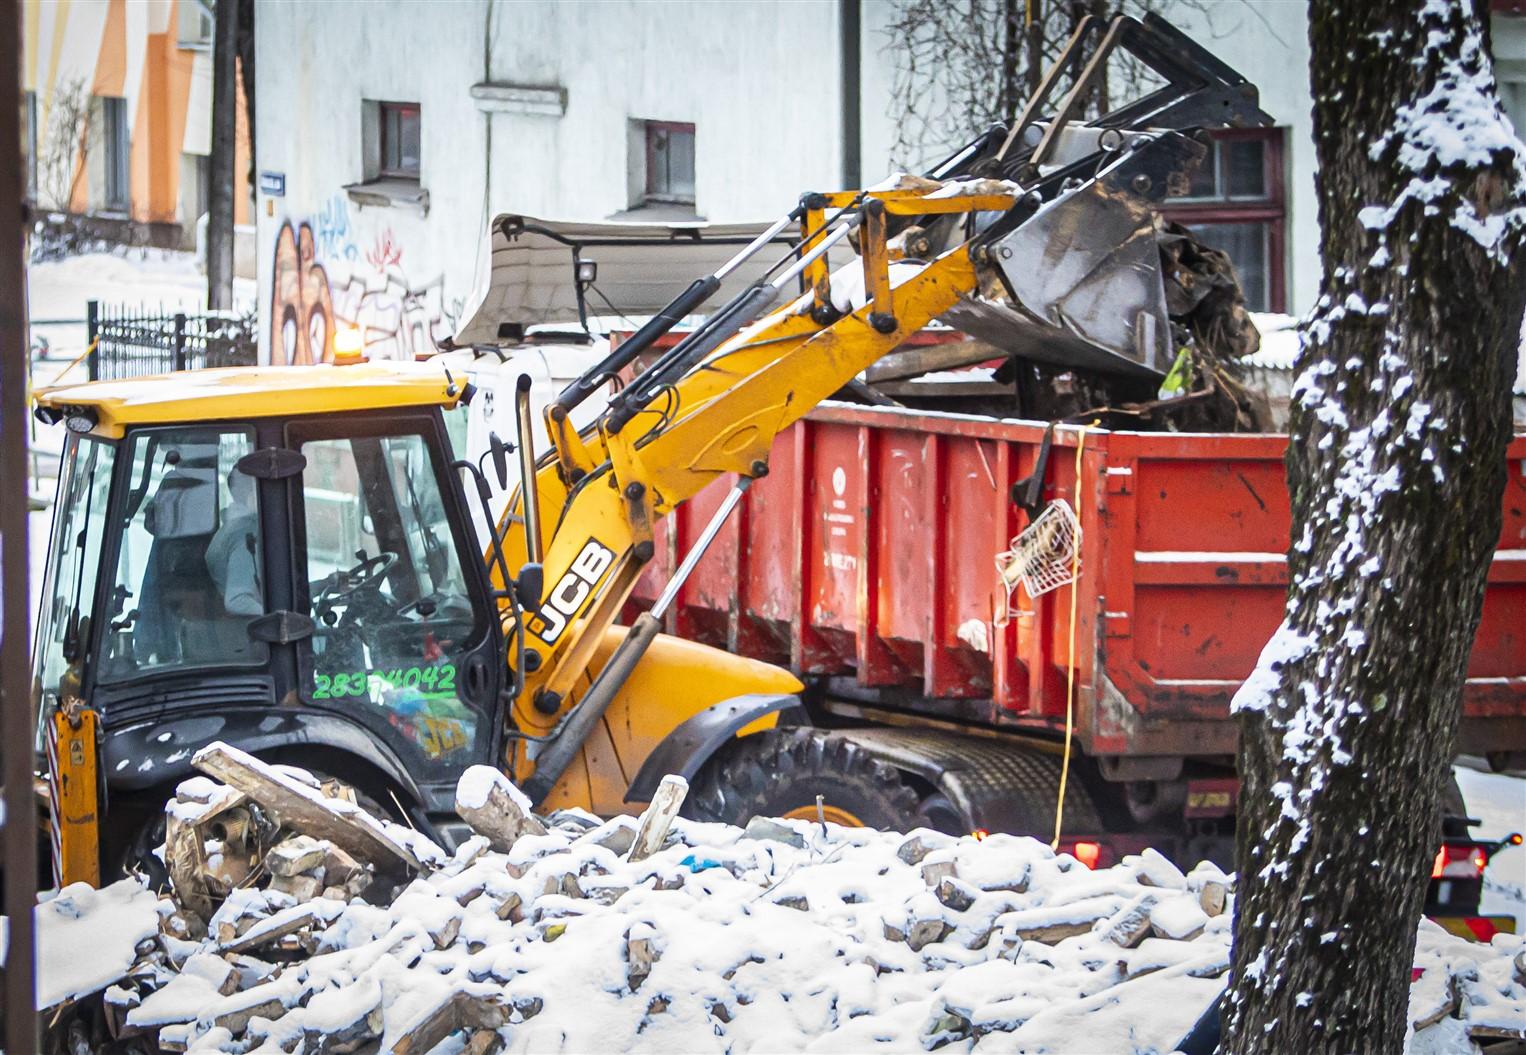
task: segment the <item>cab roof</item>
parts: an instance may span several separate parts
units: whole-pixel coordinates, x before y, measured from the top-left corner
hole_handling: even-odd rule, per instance
[[[215,368],[46,388],[36,394],[37,405],[65,416],[83,411],[94,412],[93,434],[116,438],[129,426],[275,417],[420,406],[454,407],[460,400],[466,377],[453,378],[441,364],[425,362],[374,361],[348,365],[274,366]]]

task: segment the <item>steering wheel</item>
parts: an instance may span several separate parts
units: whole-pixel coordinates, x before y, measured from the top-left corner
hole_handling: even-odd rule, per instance
[[[329,608],[349,601],[356,595],[377,586],[399,559],[394,552],[383,552],[375,556],[363,559],[353,567],[345,571],[336,571],[324,580],[318,596],[313,602],[316,609],[320,604]]]

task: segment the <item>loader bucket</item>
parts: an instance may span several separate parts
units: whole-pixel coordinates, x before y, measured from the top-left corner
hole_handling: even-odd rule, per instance
[[[1143,142],[1127,152],[1098,177],[1056,197],[989,246],[989,259],[1001,276],[1007,298],[964,300],[941,318],[948,324],[1018,356],[1060,366],[1157,379],[1170,367],[1174,353],[1158,237],[1161,221],[1156,210],[1169,184],[1194,162],[1200,147],[1181,136],[1167,136]]]

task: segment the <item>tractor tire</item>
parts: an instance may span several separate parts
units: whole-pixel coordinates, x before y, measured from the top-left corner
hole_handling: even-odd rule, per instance
[[[145,795],[124,796],[113,802],[102,827],[100,864],[102,884],[107,884],[134,874],[139,875],[150,889],[163,893],[170,889],[168,873],[163,862],[154,851],[163,845],[165,838],[165,810],[167,798],[150,793]]]
[[[734,740],[714,756],[695,777],[686,810],[695,819],[744,825],[754,816],[817,819],[816,795],[822,795],[825,819],[846,826],[863,826],[886,830],[904,830],[918,825],[919,795],[903,781],[899,771],[875,758],[860,746],[815,729],[776,729]]]

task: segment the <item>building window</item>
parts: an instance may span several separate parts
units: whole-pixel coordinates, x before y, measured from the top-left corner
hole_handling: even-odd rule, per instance
[[[645,125],[645,165],[646,175],[645,196],[646,201],[691,204],[695,203],[695,126],[691,123],[647,121]]]
[[[421,108],[418,104],[382,102],[378,104],[380,161],[378,172],[380,177],[420,181]]]
[[[1230,255],[1250,311],[1286,311],[1284,256],[1286,210],[1283,167],[1283,129],[1248,129],[1217,132],[1206,157],[1192,178],[1187,195],[1170,200],[1163,212],[1166,218],[1190,228],[1201,241]]]
[[[117,97],[101,97],[103,163],[103,207],[109,211],[127,211],[130,206],[130,140],[125,98]]]

